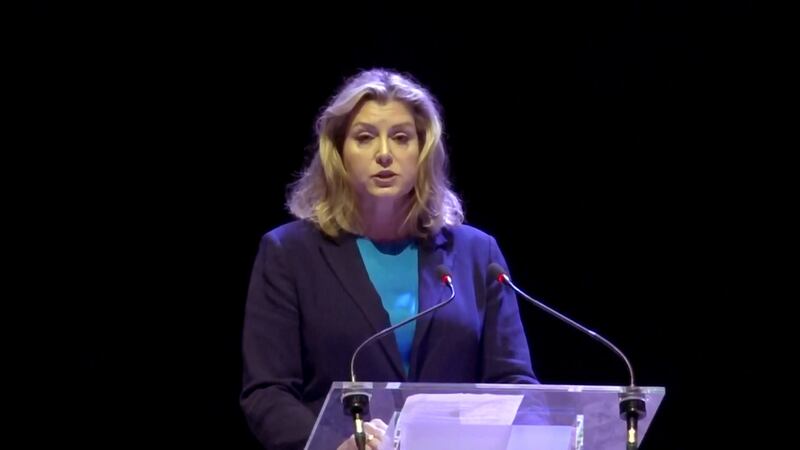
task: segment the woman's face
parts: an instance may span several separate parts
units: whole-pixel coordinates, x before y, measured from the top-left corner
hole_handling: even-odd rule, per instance
[[[408,196],[416,183],[420,145],[412,112],[404,102],[393,100],[383,103],[370,100],[364,102],[351,121],[345,138],[343,152],[343,163],[360,202],[384,202],[393,203]]]

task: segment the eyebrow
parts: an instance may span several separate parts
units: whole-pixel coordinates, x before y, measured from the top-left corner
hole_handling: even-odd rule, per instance
[[[414,124],[410,122],[404,122],[392,126],[390,129],[391,131],[395,131],[399,129],[414,129]],[[357,122],[352,125],[352,128],[360,127],[369,129],[370,130],[375,130],[376,126],[372,124],[363,122]]]

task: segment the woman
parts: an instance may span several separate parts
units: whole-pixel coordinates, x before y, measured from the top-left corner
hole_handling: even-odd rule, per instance
[[[450,304],[378,341],[364,348],[355,367],[359,380],[467,383],[536,383],[515,297],[487,274],[490,262],[506,263],[493,237],[464,223],[461,203],[449,187],[439,108],[432,94],[410,77],[383,69],[363,71],[347,81],[317,120],[318,152],[289,195],[288,206],[297,220],[270,231],[262,237],[249,288],[243,338],[244,375],[241,404],[252,431],[267,449],[299,449],[304,446],[332,382],[349,380],[349,359],[358,345],[373,334],[447,298],[449,291],[438,279],[435,268],[443,264],[451,270],[456,297]],[[366,426],[374,449],[383,438],[384,422],[376,420]],[[339,448],[355,448],[351,438]]]

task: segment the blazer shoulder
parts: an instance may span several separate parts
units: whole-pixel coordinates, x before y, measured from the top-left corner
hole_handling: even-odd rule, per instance
[[[452,227],[447,227],[445,231],[457,245],[467,245],[476,244],[479,242],[490,242],[495,241],[494,236],[483,230],[474,226],[463,224]]]
[[[310,244],[316,244],[326,239],[323,233],[312,223],[306,220],[297,219],[280,225],[267,231],[261,236],[261,245],[276,245],[286,248],[296,248],[299,246],[307,246]]]

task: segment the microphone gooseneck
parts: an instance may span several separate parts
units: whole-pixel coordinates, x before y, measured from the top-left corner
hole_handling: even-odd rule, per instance
[[[502,284],[509,286],[527,300],[543,310],[587,334],[610,349],[623,360],[628,369],[630,382],[621,395],[619,407],[621,419],[625,420],[627,428],[626,441],[626,450],[636,450],[638,446],[638,420],[646,417],[646,406],[643,394],[635,384],[633,367],[624,353],[607,339],[595,332],[569,318],[530,296],[520,289],[512,282],[510,277],[502,266],[494,262],[489,265],[489,273]]]
[[[398,328],[407,324],[448,304],[455,296],[455,291],[452,283],[452,279],[447,268],[443,266],[438,266],[437,270],[440,280],[450,288],[451,294],[446,300],[435,305],[417,314],[402,321],[379,332],[371,336],[359,345],[354,352],[351,358],[350,365],[351,382],[356,384],[357,380],[354,368],[356,358],[359,353],[365,346],[374,341],[389,334]]]
[[[355,372],[355,363],[357,355],[365,346],[374,341],[389,334],[398,328],[409,323],[446,305],[454,299],[455,291],[449,269],[441,264],[437,269],[438,278],[450,288],[450,295],[447,299],[419,313],[381,331],[369,337],[357,347],[351,358],[350,365],[351,382],[347,384],[342,395],[344,414],[353,418],[355,430],[354,435],[357,450],[365,450],[367,437],[364,428],[364,420],[369,414],[369,404],[371,383],[358,383]]]
[[[628,359],[621,350],[608,340],[597,333],[567,317],[530,296],[516,286],[511,280],[509,275],[496,263],[491,263],[490,268],[492,275],[502,283],[506,284],[535,305],[556,317],[587,334],[596,340],[600,342],[617,354],[625,363],[629,372],[630,382],[630,388],[635,386],[633,369]]]

